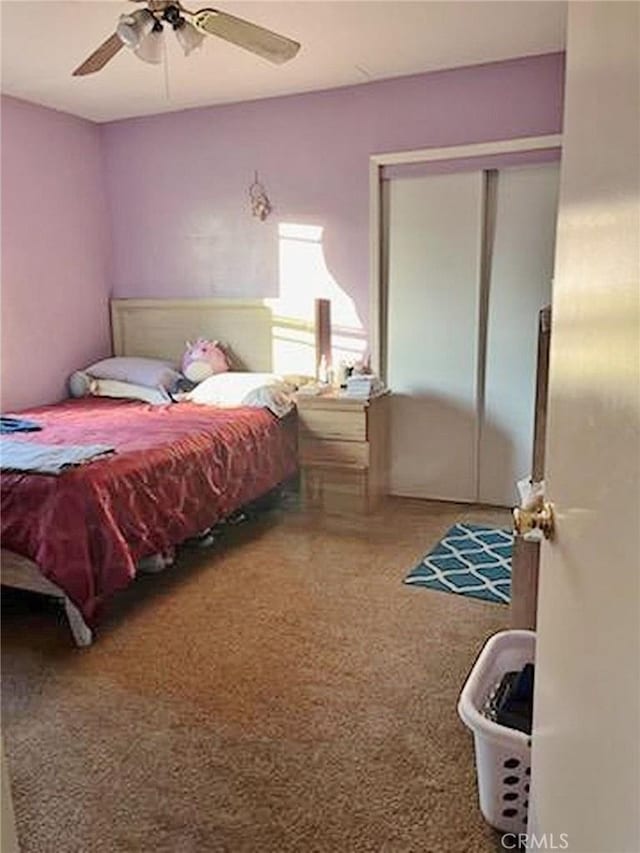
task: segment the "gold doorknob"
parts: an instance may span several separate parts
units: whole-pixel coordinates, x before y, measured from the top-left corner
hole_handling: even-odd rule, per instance
[[[541,500],[537,505],[530,508],[514,508],[513,513],[515,530],[519,535],[526,536],[535,531],[540,531],[545,539],[549,540],[553,538],[555,533],[555,523],[554,508],[552,503]]]

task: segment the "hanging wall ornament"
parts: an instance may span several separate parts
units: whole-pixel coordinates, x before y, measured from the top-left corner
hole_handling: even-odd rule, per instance
[[[254,180],[249,189],[249,192],[252,214],[262,221],[264,221],[273,209],[264,187],[258,179],[257,170],[254,174]]]

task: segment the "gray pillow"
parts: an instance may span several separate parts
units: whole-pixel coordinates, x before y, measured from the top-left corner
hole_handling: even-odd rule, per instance
[[[139,357],[112,357],[100,361],[84,369],[92,378],[107,380],[115,380],[153,388],[163,388],[169,391],[173,391],[181,377],[172,362],[158,359]]]

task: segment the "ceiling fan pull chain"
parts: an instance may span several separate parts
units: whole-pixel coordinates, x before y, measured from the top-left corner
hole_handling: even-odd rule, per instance
[[[164,74],[165,90],[166,100],[170,101],[171,99],[169,77],[169,67],[168,54],[167,43],[166,39],[163,39],[164,69]]]

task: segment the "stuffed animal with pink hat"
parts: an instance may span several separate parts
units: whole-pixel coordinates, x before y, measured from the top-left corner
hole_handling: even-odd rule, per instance
[[[211,341],[204,338],[199,338],[193,343],[187,342],[185,352],[182,359],[182,374],[192,382],[198,383],[213,375],[231,370],[228,357],[222,345],[217,341]]]

